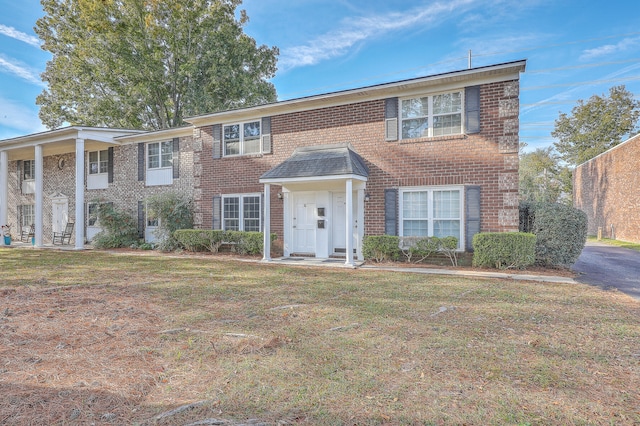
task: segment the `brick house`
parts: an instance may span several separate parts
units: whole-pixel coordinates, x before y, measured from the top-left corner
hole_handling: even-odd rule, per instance
[[[460,250],[470,249],[472,236],[479,231],[518,231],[518,186],[519,76],[525,67],[525,61],[518,61],[252,107],[193,117],[187,120],[194,125],[194,194],[198,208],[196,224],[203,228],[258,230],[277,233],[285,256],[299,255],[320,257],[345,256],[347,264],[353,264],[354,258],[362,259],[363,236],[383,234],[457,236]]]
[[[148,133],[125,130],[74,127],[0,141],[0,221],[25,226],[31,219],[36,225],[36,244],[43,244],[66,217],[56,205],[68,200],[68,218],[84,226],[76,226],[75,245],[79,249],[97,230],[91,215],[91,201],[111,202],[138,214],[140,233],[148,236],[154,218],[144,218],[143,198],[153,193],[171,189],[185,191],[195,199],[195,227],[276,233],[285,256],[344,257],[349,266],[362,257],[363,236],[379,234],[457,236],[460,250],[470,249],[472,236],[479,231],[518,231],[518,178],[519,78],[526,65],[525,60],[470,69],[188,118],[192,126]],[[266,238],[265,260],[270,259],[270,240]],[[33,189],[22,186],[32,176]]]
[[[600,228],[603,236],[631,242],[640,243],[640,175],[637,171],[640,167],[640,134],[631,138],[586,162],[577,166],[574,172],[573,183],[573,194],[574,206],[586,213],[588,220],[588,235],[597,235]]]

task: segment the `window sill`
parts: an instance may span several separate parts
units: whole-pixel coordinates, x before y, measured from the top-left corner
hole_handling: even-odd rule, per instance
[[[228,155],[224,155],[220,158],[222,159],[228,159],[249,158],[261,158],[266,154],[264,153],[254,153],[250,154],[246,154]]]
[[[403,145],[406,144],[412,144],[430,142],[434,142],[454,140],[460,140],[467,139],[467,134],[459,134],[455,135],[438,136],[421,138],[411,139],[407,139],[399,140],[399,144]]]

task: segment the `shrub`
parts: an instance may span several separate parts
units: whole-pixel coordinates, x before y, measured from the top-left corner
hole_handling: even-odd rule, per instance
[[[452,266],[458,266],[457,252],[458,248],[458,239],[452,236],[449,236],[438,239],[438,251],[444,254],[448,257],[452,264]]]
[[[245,255],[252,255],[261,254],[263,250],[263,233],[259,232],[231,231],[217,230],[185,229],[174,231],[173,237],[185,250],[192,251],[209,251],[216,254],[222,244],[231,244],[232,251]],[[276,234],[271,234],[272,241],[277,238]]]
[[[521,269],[533,264],[535,259],[536,236],[530,233],[520,233],[513,232],[509,233],[479,233],[474,236],[472,242],[474,251],[473,260],[473,265],[483,267],[494,267],[500,269],[508,269],[510,268]]]
[[[379,235],[377,236],[365,236],[363,242],[363,255],[365,259],[380,262],[388,260],[398,260],[400,256],[399,241],[399,236],[383,235]]]
[[[557,203],[520,203],[520,231],[529,232],[537,235],[536,250],[536,264],[548,267],[561,267],[568,268],[577,260],[585,245],[587,234],[587,218],[585,213],[572,207]]]
[[[161,250],[168,251],[175,250],[178,246],[178,241],[173,237],[173,233],[177,230],[182,229],[189,229],[193,227],[193,203],[191,199],[182,193],[175,191],[171,191],[152,195],[146,199],[146,208],[148,214],[158,218],[158,228],[155,233],[158,240],[157,245]]]
[[[97,214],[97,218],[102,230],[92,240],[92,244],[98,248],[112,248],[129,247],[137,244],[139,240],[138,236],[137,221],[132,214],[115,207],[112,203],[98,203]]]

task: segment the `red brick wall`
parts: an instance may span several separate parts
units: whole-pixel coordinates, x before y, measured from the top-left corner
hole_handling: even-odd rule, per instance
[[[640,134],[621,145],[577,167],[574,173],[574,203],[575,207],[585,212],[588,218],[588,234],[597,235],[598,227],[602,228],[604,237],[613,238],[625,241],[640,243],[640,172]]]
[[[384,99],[280,115],[271,117],[271,127],[273,154],[213,159],[211,151],[212,141],[210,126],[195,130],[196,145],[201,141],[202,151],[194,156],[201,163],[202,176],[196,176],[196,195],[201,204],[203,228],[210,228],[212,223],[211,201],[214,195],[236,193],[261,192],[264,188],[258,182],[259,176],[290,157],[296,147],[341,143],[350,143],[365,161],[370,171],[367,189],[370,198],[365,211],[365,234],[384,234],[384,189],[402,186],[435,185],[480,185],[482,201],[481,231],[501,231],[518,230],[517,194],[518,188],[518,102],[519,86],[517,81],[481,85],[481,130],[480,134],[427,138],[386,142],[384,132]],[[272,185],[272,231],[282,236],[283,218],[282,203],[277,202],[276,194],[281,188]]]

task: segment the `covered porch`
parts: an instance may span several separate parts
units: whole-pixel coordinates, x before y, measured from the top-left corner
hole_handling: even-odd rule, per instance
[[[349,144],[335,144],[300,148],[296,149],[291,157],[261,176],[260,180],[265,186],[265,194],[271,194],[271,185],[281,186],[281,190],[278,194],[278,202],[283,202],[283,248],[285,257],[327,259],[344,257],[344,265],[355,267],[356,260],[363,261],[362,244],[364,236],[364,216],[366,183],[368,179],[368,169],[364,161],[352,148]],[[270,261],[270,240],[271,204],[267,196],[264,208],[264,261]]]
[[[85,241],[85,199],[86,151],[101,151],[120,144],[115,137],[137,133],[133,130],[80,127],[74,126],[0,141],[0,223],[5,224],[16,223],[9,215],[9,204],[11,199],[28,196],[33,205],[34,245],[43,248],[45,241],[44,235],[45,223],[44,207],[46,198],[47,204],[51,204],[51,218],[47,218],[47,224],[55,232],[63,232],[67,222],[75,222],[73,243],[75,249],[83,249]],[[27,163],[29,167],[27,180],[25,170],[16,170],[18,181],[17,193],[10,199],[9,188],[9,161],[17,161],[18,165]],[[54,168],[45,170],[44,160],[49,157],[58,158]],[[22,224],[17,222],[12,232],[20,235]],[[70,211],[70,203],[74,207]]]

